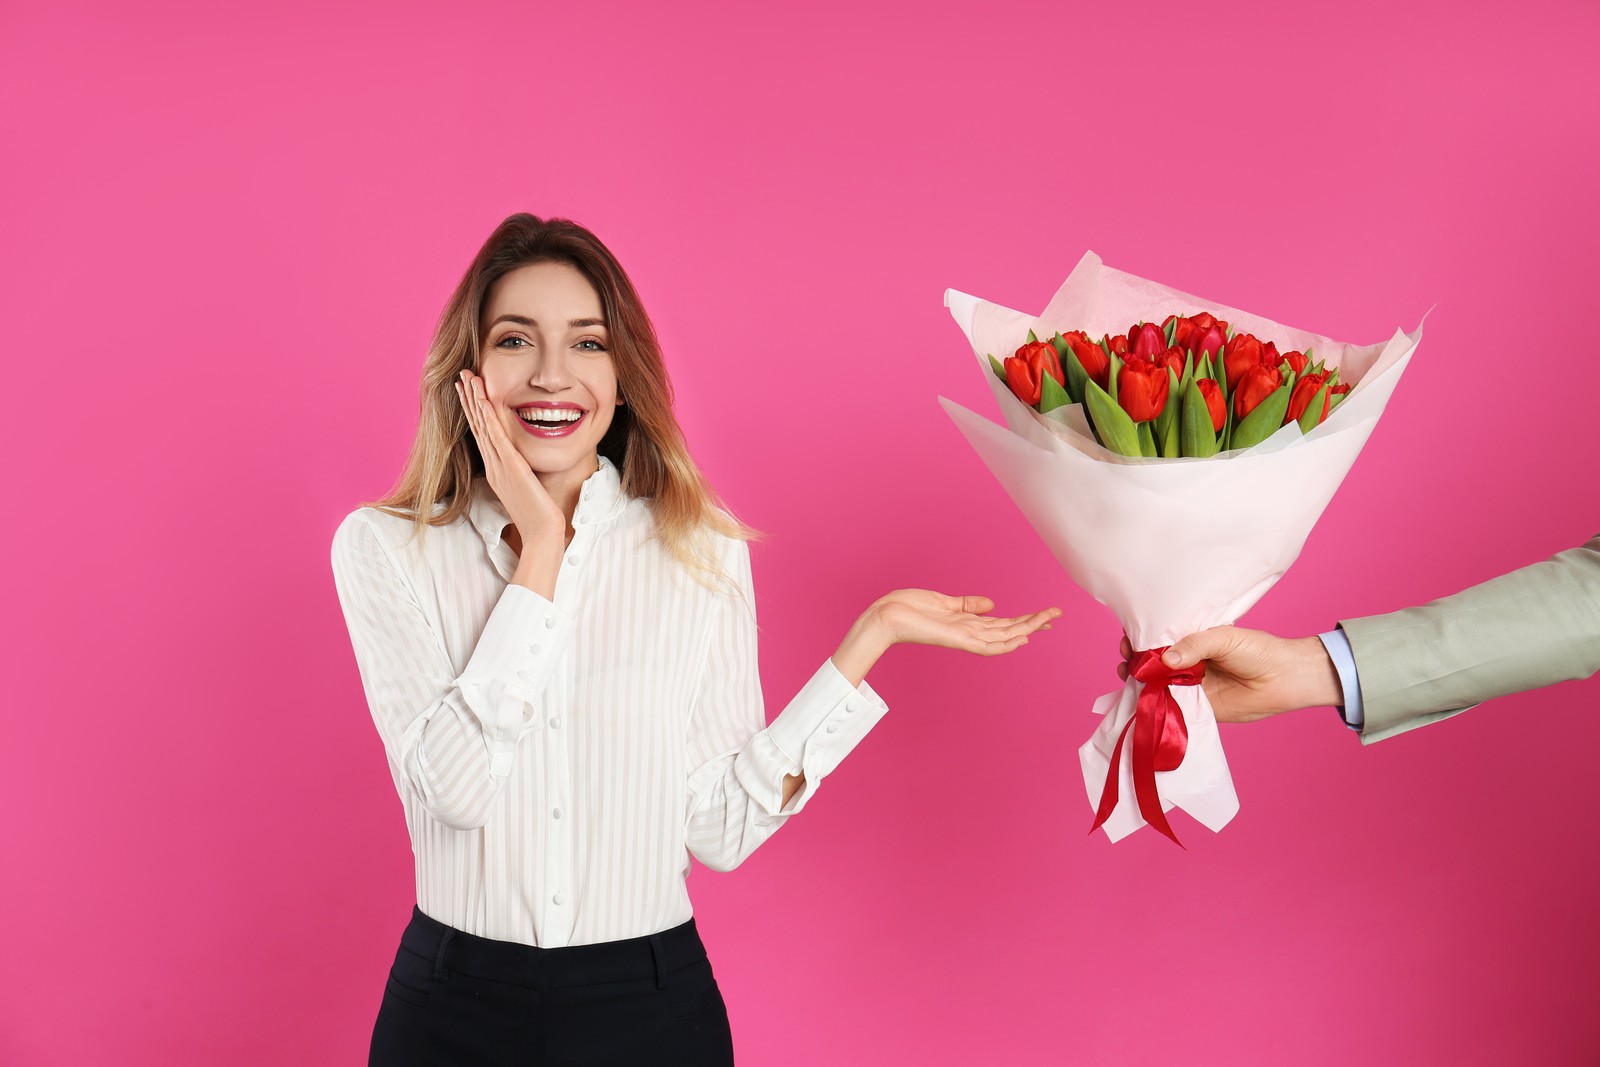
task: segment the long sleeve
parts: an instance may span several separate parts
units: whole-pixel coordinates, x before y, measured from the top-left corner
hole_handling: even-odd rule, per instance
[[[1364,723],[1364,711],[1361,700],[1359,676],[1349,642],[1341,630],[1335,629],[1318,635],[1338,675],[1344,702],[1335,708],[1341,720],[1349,729],[1359,731]]]
[[[821,783],[889,709],[865,681],[855,688],[828,659],[768,727],[758,670],[755,601],[748,544],[731,538],[724,563],[741,596],[719,595],[699,697],[690,718],[687,847],[706,867],[721,871],[733,869],[791,815],[800,811]],[[780,809],[785,776],[804,772],[805,782],[786,808]]]
[[[533,710],[574,630],[574,619],[551,602],[523,586],[508,583],[482,629],[468,663],[458,675],[439,635],[433,630],[377,532],[359,510],[348,515],[334,534],[331,556],[336,587],[370,710],[398,782],[411,789],[437,821],[458,831],[482,826],[513,768],[517,743],[523,732],[540,729],[541,719]]]
[[[1361,739],[1364,745],[1448,717],[1490,698],[1592,675],[1600,670],[1600,539],[1599,535],[1586,544],[1434,602],[1380,616],[1341,621],[1359,669],[1364,718]]]

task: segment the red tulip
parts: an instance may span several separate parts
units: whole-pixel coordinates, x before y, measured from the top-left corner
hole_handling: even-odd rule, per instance
[[[1203,329],[1197,328],[1191,335],[1190,342],[1186,347],[1195,352],[1196,356],[1211,355],[1214,359],[1217,353],[1222,350],[1227,340],[1225,323],[1216,323]]]
[[[1128,361],[1124,366],[1118,380],[1118,402],[1134,422],[1149,422],[1160,415],[1166,403],[1170,384],[1166,368],[1147,360],[1135,358]]]
[[[1258,363],[1243,372],[1234,391],[1235,415],[1241,421],[1267,397],[1282,384],[1282,375],[1277,367]]]
[[[1226,420],[1226,407],[1221,388],[1217,382],[1209,378],[1198,378],[1196,384],[1205,401],[1211,420],[1214,432],[1221,432]]]
[[[1310,364],[1309,358],[1302,353],[1297,351],[1292,351],[1285,354],[1282,358],[1290,364],[1292,370],[1297,374],[1303,373]]]
[[[1087,334],[1081,331],[1073,331],[1062,335],[1090,378],[1103,389],[1108,388],[1110,364],[1109,358],[1102,347],[1088,338]]]
[[[1128,338],[1132,354],[1135,358],[1154,359],[1168,348],[1162,328],[1152,323],[1145,323],[1130,329]]]
[[[1038,406],[1042,392],[1043,375],[1048,374],[1064,386],[1064,376],[1053,346],[1047,340],[1023,345],[1004,364],[1008,384],[1016,396],[1031,406]]]
[[[1181,382],[1185,372],[1187,358],[1185,352],[1179,347],[1175,346],[1165,350],[1165,352],[1156,357],[1152,361],[1159,365],[1170,369]]]
[[[1222,351],[1222,356],[1226,378],[1230,391],[1236,389],[1241,378],[1247,370],[1262,363],[1263,348],[1258,339],[1249,334],[1237,334],[1227,342]]]
[[[1160,324],[1164,331],[1171,325],[1173,332],[1173,344],[1181,348],[1188,348],[1186,342],[1193,330],[1192,320],[1174,315],[1170,315]]]
[[[1316,395],[1330,376],[1327,372],[1304,375],[1297,380],[1291,393],[1285,424],[1291,421],[1297,421],[1302,417]],[[1324,397],[1322,409],[1316,421],[1319,425],[1327,416],[1331,403],[1331,389],[1330,394]]]
[[[1106,342],[1112,353],[1122,356],[1127,355],[1129,350],[1128,339],[1125,335],[1118,334],[1116,335],[1108,335]]]

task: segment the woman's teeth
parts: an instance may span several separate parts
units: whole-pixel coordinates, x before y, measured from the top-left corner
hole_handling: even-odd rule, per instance
[[[524,409],[518,413],[520,418],[529,423],[555,425],[575,421],[584,413],[575,409]]]

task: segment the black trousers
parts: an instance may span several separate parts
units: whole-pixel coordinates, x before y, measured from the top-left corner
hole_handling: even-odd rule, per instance
[[[371,1041],[368,1067],[471,1067],[493,1065],[598,1067],[602,1065],[724,1067],[734,1062],[727,1010],[693,920],[656,935],[598,944],[547,949],[479,937],[439,922],[414,907],[389,974]]]

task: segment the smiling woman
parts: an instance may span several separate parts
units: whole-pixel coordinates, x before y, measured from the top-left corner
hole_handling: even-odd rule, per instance
[[[417,903],[402,934],[371,1038],[371,1064],[731,1064],[730,1024],[686,895],[691,855],[713,870],[731,870],[796,813],[887,710],[864,676],[889,646],[908,641],[994,655],[1016,650],[1060,611],[994,618],[988,598],[899,589],[875,601],[770,725],[760,685],[748,530],[720,504],[685,448],[655,333],[626,274],[596,237],[574,222],[510,216],[480,250],[444,310],[423,373],[421,424],[403,477],[390,496],[350,512],[333,535],[332,568],[365,693],[404,809],[416,862]]]

